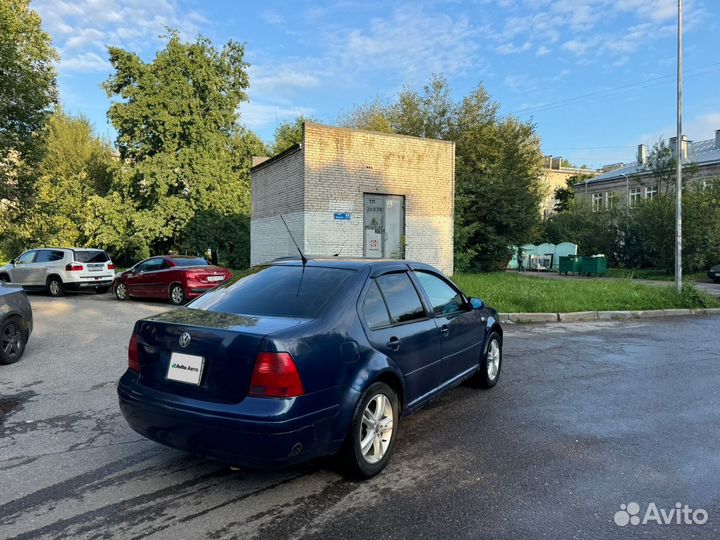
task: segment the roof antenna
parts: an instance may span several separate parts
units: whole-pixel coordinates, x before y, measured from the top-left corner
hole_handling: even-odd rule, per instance
[[[289,235],[295,246],[300,254],[303,266],[307,264],[308,260],[302,252],[294,238],[283,216],[281,214],[280,216],[286,228]]]
[[[338,256],[342,253],[343,249],[342,247],[338,252],[333,255],[333,257],[340,257]]]

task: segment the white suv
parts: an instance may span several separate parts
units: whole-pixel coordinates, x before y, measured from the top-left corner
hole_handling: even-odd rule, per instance
[[[0,269],[0,280],[19,284],[28,289],[46,289],[51,296],[60,296],[66,291],[92,288],[98,293],[106,293],[111,287],[115,272],[115,267],[107,253],[103,250],[84,248],[41,248],[27,251]]]

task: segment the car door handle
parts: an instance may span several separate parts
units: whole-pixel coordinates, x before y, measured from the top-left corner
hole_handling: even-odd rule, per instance
[[[443,325],[440,330],[440,331],[443,336],[447,336],[449,333],[449,328],[447,325]]]
[[[391,337],[389,341],[385,345],[390,349],[394,351],[398,350],[400,346],[400,340],[396,337]]]

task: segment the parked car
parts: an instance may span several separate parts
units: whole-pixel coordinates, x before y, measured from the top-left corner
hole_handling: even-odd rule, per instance
[[[226,282],[232,278],[232,274],[229,270],[214,265],[210,265],[206,259],[192,256],[169,255],[152,257],[138,263],[128,270],[117,275],[114,280],[113,291],[118,300],[125,300],[129,297],[144,298],[158,298],[169,299],[174,305],[180,305]]]
[[[51,296],[62,296],[65,292],[85,289],[92,289],[101,294],[109,291],[115,272],[115,267],[110,257],[104,250],[88,248],[43,248],[26,251],[8,264],[0,268],[0,280],[19,284],[28,289],[43,289],[48,291]]]
[[[720,264],[719,264],[710,268],[709,272],[708,270],[708,275],[710,279],[711,279],[716,283],[720,283]]]
[[[118,384],[119,405],[129,425],[141,435],[163,444],[234,465],[279,467],[322,456],[338,455],[353,476],[372,477],[385,467],[395,445],[399,419],[466,379],[483,388],[495,387],[501,372],[503,333],[496,312],[479,299],[466,297],[455,284],[430,265],[410,262],[333,258],[307,261],[281,260],[247,270],[235,284],[219,287],[178,310],[137,321],[129,343],[128,368]]]
[[[11,364],[20,360],[23,354],[28,340],[33,328],[33,322],[31,306],[21,286],[13,284],[0,283],[0,364]]]

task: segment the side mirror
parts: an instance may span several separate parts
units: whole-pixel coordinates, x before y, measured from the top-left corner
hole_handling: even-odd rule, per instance
[[[15,264],[15,259],[10,259],[9,264]]]
[[[484,301],[479,298],[474,298],[474,297],[469,299],[470,304],[472,308],[476,310],[481,309],[485,307]]]

